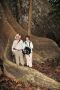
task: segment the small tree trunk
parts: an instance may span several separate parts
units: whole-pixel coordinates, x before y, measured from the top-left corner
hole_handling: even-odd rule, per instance
[[[20,2],[22,1],[18,0],[17,1],[16,12],[17,15],[16,16],[18,23],[19,23],[21,15],[21,3]]]
[[[32,19],[32,0],[30,0],[29,11],[29,15],[28,26],[28,35],[31,35],[31,31]]]

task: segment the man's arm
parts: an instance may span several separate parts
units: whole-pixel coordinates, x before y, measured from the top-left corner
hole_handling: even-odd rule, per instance
[[[33,49],[33,43],[31,41],[30,46],[30,48]]]

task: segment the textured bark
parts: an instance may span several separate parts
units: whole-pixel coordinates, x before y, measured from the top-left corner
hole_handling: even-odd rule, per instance
[[[28,35],[31,35],[31,31],[32,25],[32,0],[28,1],[30,2],[29,9],[29,15],[28,26]]]

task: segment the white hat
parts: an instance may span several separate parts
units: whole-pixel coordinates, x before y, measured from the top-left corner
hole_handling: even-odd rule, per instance
[[[18,34],[16,34],[15,39],[17,39],[17,37],[20,38],[20,35]]]

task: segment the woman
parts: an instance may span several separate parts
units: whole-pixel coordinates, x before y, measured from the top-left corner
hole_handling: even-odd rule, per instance
[[[23,56],[22,50],[23,48],[23,42],[21,38],[21,35],[17,34],[16,33],[15,40],[13,41],[12,50],[13,54],[15,55],[16,63],[18,66],[21,62],[21,65],[24,65]]]
[[[31,51],[29,54],[25,54],[27,62],[27,66],[30,67],[32,67],[32,54],[33,44],[30,40],[30,37],[28,36],[26,36],[26,41],[24,43],[24,48],[28,47],[29,49],[30,47]]]

